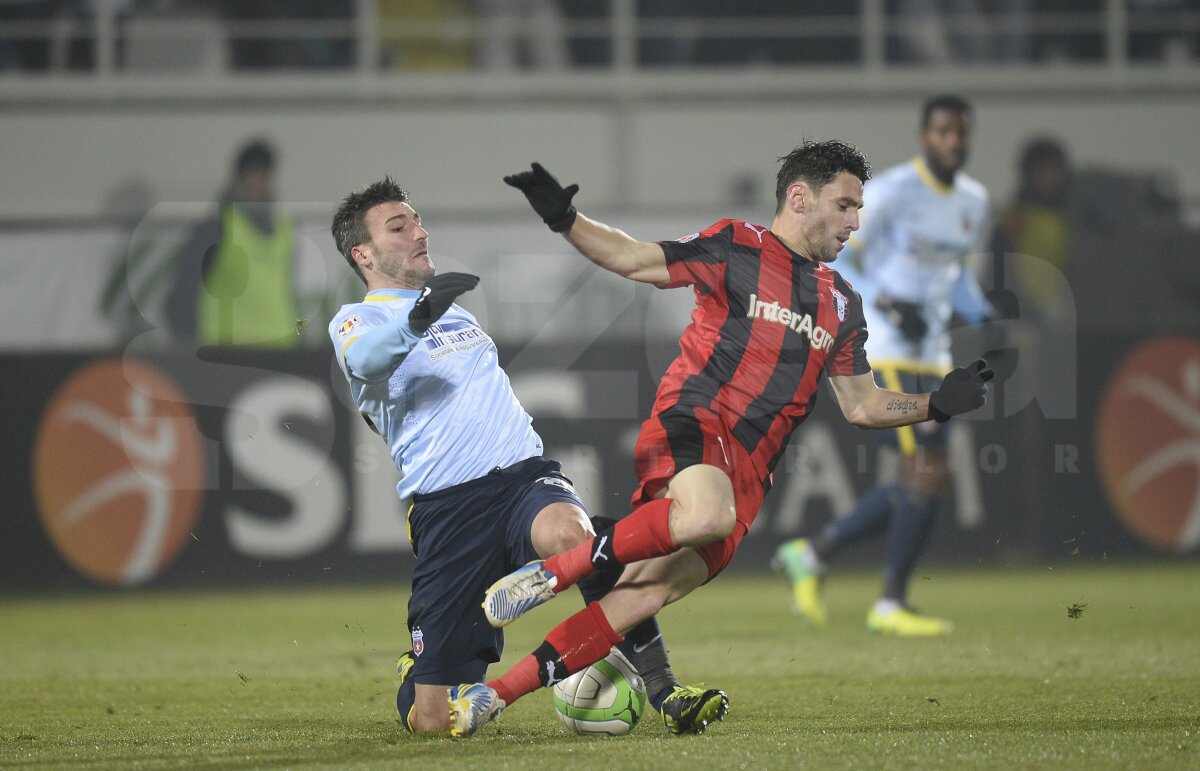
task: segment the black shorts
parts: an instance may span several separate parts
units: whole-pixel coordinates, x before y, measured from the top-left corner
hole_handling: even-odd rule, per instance
[[[408,611],[408,625],[415,655],[414,683],[451,685],[482,680],[488,664],[498,661],[503,651],[503,632],[490,626],[480,605],[489,585],[528,562],[539,558],[531,541],[531,526],[538,512],[554,502],[564,502],[585,508],[558,463],[538,456],[492,472],[487,476],[430,494],[414,496],[408,520],[416,559]]]

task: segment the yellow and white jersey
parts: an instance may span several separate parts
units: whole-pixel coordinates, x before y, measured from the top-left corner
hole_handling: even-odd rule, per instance
[[[871,364],[897,361],[934,369],[948,367],[950,360],[947,324],[953,310],[969,321],[981,321],[990,310],[976,279],[972,260],[978,255],[986,234],[989,206],[987,190],[978,182],[960,171],[950,187],[941,183],[930,173],[923,158],[918,157],[909,162],[888,169],[866,183],[860,227],[839,256],[837,267],[862,295],[869,336],[865,347]],[[928,330],[922,341],[906,339],[875,305],[881,294],[891,299],[920,305]]]

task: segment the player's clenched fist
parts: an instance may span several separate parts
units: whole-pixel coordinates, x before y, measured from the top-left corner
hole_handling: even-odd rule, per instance
[[[532,207],[542,218],[552,231],[562,233],[568,231],[575,222],[577,212],[571,201],[580,188],[576,183],[564,188],[557,179],[538,163],[533,162],[530,170],[502,178],[505,183],[520,190],[526,197]]]
[[[986,383],[994,378],[995,372],[989,368],[985,360],[979,359],[969,365],[956,368],[947,374],[939,388],[930,395],[929,406],[930,417],[939,422],[944,422],[953,416],[979,408],[985,403],[988,387]]]
[[[474,288],[479,283],[479,277],[471,274],[452,272],[433,276],[426,283],[409,316],[409,324],[415,333],[424,334],[428,327],[443,315],[458,296]]]

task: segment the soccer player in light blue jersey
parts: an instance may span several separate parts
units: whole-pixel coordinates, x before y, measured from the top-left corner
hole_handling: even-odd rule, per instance
[[[478,283],[477,277],[459,273],[437,274],[429,252],[429,233],[404,190],[387,178],[345,198],[334,217],[332,232],[338,249],[367,287],[364,301],[343,306],[328,325],[337,359],[364,420],[384,439],[402,476],[397,488],[400,499],[411,499],[407,525],[416,560],[407,620],[413,648],[397,662],[401,680],[396,702],[403,726],[413,731],[449,730],[447,691],[450,686],[483,680],[488,664],[500,660],[504,634],[488,625],[479,601],[489,585],[525,563],[559,553],[590,539],[596,533],[579,498],[557,462],[543,457],[543,444],[498,362],[497,347],[471,314],[453,301]],[[706,691],[682,686],[673,678],[657,623],[650,619],[627,638],[622,648],[648,682],[669,694],[682,688],[693,701]],[[579,587],[588,601],[598,600],[615,582],[619,572]]]
[[[919,392],[938,382],[950,368],[949,324],[953,315],[968,323],[982,323],[992,312],[976,280],[971,260],[978,254],[985,237],[989,205],[985,187],[961,171],[968,157],[973,118],[969,104],[960,97],[947,95],[928,100],[923,107],[919,135],[921,154],[872,178],[865,187],[861,229],[849,240],[838,269],[861,294],[870,337],[866,344],[868,360],[880,386],[898,391]],[[867,626],[873,632],[903,636],[934,636],[951,632],[951,622],[917,613],[907,602],[908,581],[927,542],[933,521],[947,489],[946,428],[940,415],[935,420],[896,429],[889,435],[901,454],[899,483],[873,488],[853,508],[812,539],[796,539],[783,544],[775,555],[791,581],[796,609],[816,626],[823,626],[827,617],[820,589],[828,561],[851,543],[888,532],[882,594],[868,613]]]

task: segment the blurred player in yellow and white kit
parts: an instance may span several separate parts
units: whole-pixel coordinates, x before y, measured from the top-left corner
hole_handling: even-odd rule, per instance
[[[861,295],[870,337],[866,344],[868,360],[880,386],[895,391],[922,392],[937,384],[951,367],[949,328],[952,316],[966,323],[981,323],[993,312],[977,281],[970,260],[979,253],[987,233],[989,202],[985,187],[961,171],[968,157],[973,117],[970,105],[961,97],[946,95],[930,99],[923,106],[919,135],[921,154],[907,162],[886,170],[865,184],[861,229],[850,239],[837,266]],[[900,428],[887,434],[900,450],[900,482],[873,488],[855,506],[812,539],[797,539],[784,543],[776,554],[792,585],[797,610],[817,626],[825,624],[826,612],[820,592],[827,562],[846,546],[887,531],[883,589],[867,619],[868,630],[909,637],[948,634],[953,628],[948,621],[919,614],[907,603],[907,583],[928,539],[936,512],[947,489],[946,426],[936,420]]]

